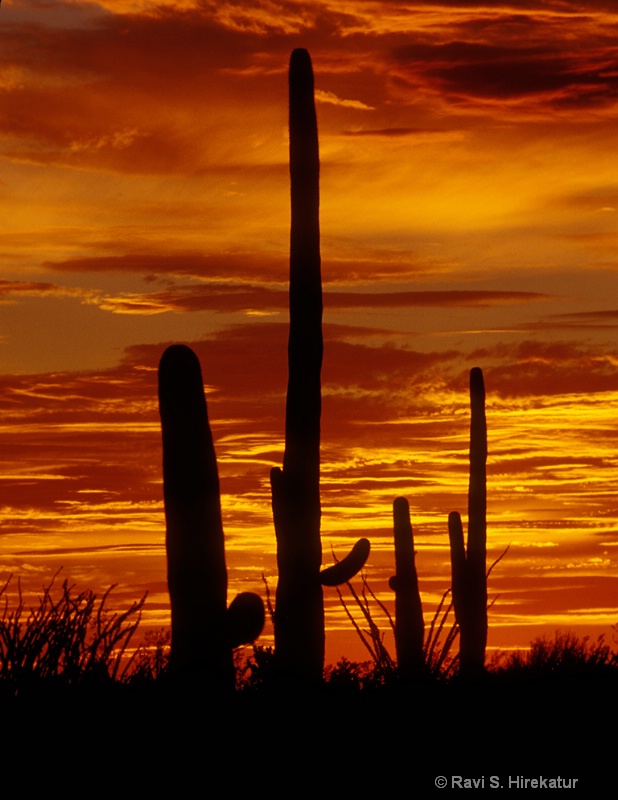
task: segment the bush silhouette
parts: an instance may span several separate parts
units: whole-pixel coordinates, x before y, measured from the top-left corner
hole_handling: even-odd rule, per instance
[[[16,604],[12,608],[8,596],[10,579],[0,590],[0,599],[4,598],[4,612],[0,620],[0,682],[9,693],[15,693],[37,683],[70,686],[87,683],[100,685],[126,679],[130,671],[128,648],[138,627],[146,596],[135,602],[124,613],[111,612],[108,607],[109,596],[114,587],[110,587],[99,600],[91,590],[79,592],[65,580],[59,591],[55,592],[54,579],[44,588],[38,604],[27,612],[19,583]]]
[[[618,668],[618,652],[613,651],[603,635],[591,642],[589,636],[579,637],[571,631],[556,631],[554,637],[542,636],[536,638],[531,642],[529,651],[518,651],[508,655],[502,661],[501,670],[515,676],[526,674],[532,677],[565,677],[582,676],[610,672]]]

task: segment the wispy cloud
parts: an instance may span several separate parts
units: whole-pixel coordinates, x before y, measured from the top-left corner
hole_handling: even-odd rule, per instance
[[[358,100],[339,98],[335,93],[327,91],[316,89],[315,94],[315,98],[317,102],[361,110],[370,111],[375,109],[371,106]]]

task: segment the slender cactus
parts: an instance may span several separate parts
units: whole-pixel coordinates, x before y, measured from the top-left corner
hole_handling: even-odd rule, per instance
[[[181,345],[173,345],[164,352],[159,365],[159,398],[163,445],[163,470],[169,593],[171,602],[172,634],[170,667],[174,675],[200,682],[205,689],[234,689],[233,647],[252,641],[260,634],[264,623],[264,611],[261,599],[252,593],[240,593],[227,609],[227,578],[217,465],[208,416],[199,361],[191,349]]]
[[[290,679],[315,684],[322,679],[324,663],[324,610],[322,586],[343,584],[361,569],[369,553],[369,542],[362,538],[345,559],[321,573],[320,519],[321,515],[319,478],[320,466],[321,369],[323,350],[322,327],[322,298],[319,215],[319,154],[312,65],[307,50],[297,49],[292,52],[289,71],[289,123],[290,145],[291,209],[288,368],[285,438],[283,469],[275,468],[271,471],[272,503],[277,544],[278,580],[275,609],[275,652],[279,674]]]
[[[460,628],[460,675],[468,677],[481,674],[484,669],[488,625],[487,604],[486,549],[486,497],[487,430],[485,412],[485,388],[481,368],[473,368],[470,373],[470,396],[471,414],[470,437],[470,469],[468,503],[468,533],[467,548],[464,547],[464,534],[460,515],[456,512],[450,513],[448,522],[451,553],[453,598],[456,618]]]
[[[407,682],[421,676],[425,670],[424,641],[424,622],[415,561],[414,542],[408,502],[405,498],[399,497],[394,501],[393,508],[396,575],[389,579],[389,586],[395,593],[395,640],[399,678],[403,681]]]

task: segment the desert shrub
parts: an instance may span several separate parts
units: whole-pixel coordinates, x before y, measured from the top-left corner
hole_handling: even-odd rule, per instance
[[[364,691],[386,685],[394,681],[396,675],[394,667],[390,672],[385,672],[376,662],[371,660],[360,662],[349,661],[346,657],[342,657],[335,665],[327,665],[325,672],[325,683],[328,688],[339,693],[350,693]]]
[[[371,656],[371,662],[360,662],[365,665],[363,682],[364,686],[390,683],[397,675],[396,659],[390,653],[385,643],[385,634],[380,628],[380,621],[385,621],[394,634],[395,622],[389,610],[370,587],[365,574],[361,574],[362,586],[360,593],[348,582],[347,587],[353,599],[353,604],[346,601],[341,591],[337,588],[340,603],[363,645]],[[425,632],[423,652],[427,677],[435,679],[445,679],[451,676],[456,666],[458,658],[457,654],[453,655],[452,649],[458,638],[459,627],[454,619],[452,602],[449,598],[451,593],[449,588],[443,595]],[[353,608],[360,613],[360,622],[353,613]]]
[[[503,658],[501,666],[502,671],[514,673],[526,672],[532,675],[561,675],[566,676],[578,674],[605,671],[618,668],[618,655],[605,640],[605,635],[599,636],[595,641],[591,641],[589,636],[579,637],[571,631],[556,631],[554,637],[540,636],[533,640],[528,651],[519,651],[509,654]]]
[[[131,662],[124,673],[125,680],[132,684],[153,682],[161,679],[168,673],[171,648],[171,630],[164,628],[149,631],[145,634],[144,639],[131,658]]]
[[[242,691],[254,691],[273,684],[275,680],[275,671],[274,650],[271,646],[253,645],[251,654],[247,657],[244,652],[244,647],[237,650],[238,656],[235,660],[237,677],[236,688]]]
[[[14,693],[28,685],[44,682],[66,685],[83,683],[122,680],[131,666],[127,649],[139,624],[145,596],[121,613],[109,611],[107,605],[113,586],[99,599],[90,589],[79,593],[66,579],[59,590],[55,591],[55,578],[44,588],[37,605],[27,610],[19,581],[15,602],[11,604],[8,592],[10,578],[0,590],[0,601],[4,605],[0,622],[0,684]]]

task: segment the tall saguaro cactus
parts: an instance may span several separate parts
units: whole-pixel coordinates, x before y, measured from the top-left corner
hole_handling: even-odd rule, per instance
[[[460,673],[463,677],[483,673],[484,667],[488,625],[487,606],[486,547],[487,532],[486,519],[487,492],[486,485],[487,431],[485,411],[485,388],[481,368],[473,368],[470,373],[470,397],[471,413],[470,436],[470,468],[468,502],[468,530],[467,549],[464,545],[463,525],[459,513],[451,512],[448,523],[451,554],[453,599],[456,618],[460,628]]]
[[[395,640],[399,678],[406,683],[422,675],[425,667],[424,648],[424,622],[415,561],[414,542],[408,502],[405,498],[399,497],[393,503],[395,559],[396,573],[389,581],[389,586],[395,593]]]
[[[232,652],[233,647],[252,641],[260,634],[264,623],[264,611],[261,599],[252,593],[240,593],[227,609],[227,578],[217,465],[208,416],[199,361],[191,349],[181,345],[173,345],[164,352],[159,365],[159,398],[163,445],[163,468],[168,576],[172,623],[171,668],[173,674],[188,679],[191,686],[197,681],[206,689],[233,689],[235,680]]]
[[[288,349],[288,379],[283,467],[271,470],[272,503],[277,543],[278,580],[274,618],[275,652],[279,673],[287,678],[312,683],[321,681],[324,665],[324,624],[323,585],[337,585],[351,579],[362,567],[369,553],[369,541],[361,539],[346,558],[321,573],[320,506],[320,443],[322,339],[322,298],[319,215],[319,154],[312,65],[307,50],[297,49],[292,52],[289,70],[289,120],[291,197],[290,276],[289,292],[290,318]]]

